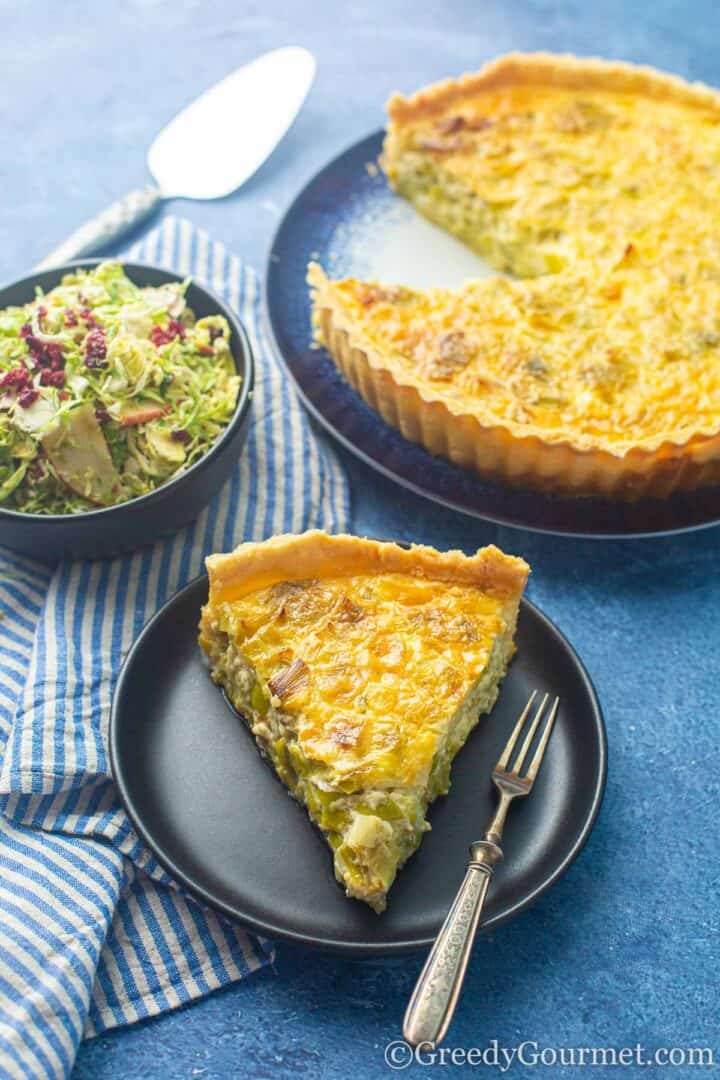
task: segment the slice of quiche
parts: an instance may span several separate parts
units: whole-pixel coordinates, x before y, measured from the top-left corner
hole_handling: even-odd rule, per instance
[[[514,648],[513,635],[528,566],[490,546],[472,555],[420,546],[406,548],[390,543],[315,531],[244,544],[231,553],[208,558],[210,593],[200,623],[200,644],[209,659],[211,674],[249,724],[259,746],[291,793],[302,803],[333,849],[335,874],[349,896],[363,900],[380,913],[398,869],[421,843],[429,803],[448,790],[451,762],[482,714],[491,710]]]

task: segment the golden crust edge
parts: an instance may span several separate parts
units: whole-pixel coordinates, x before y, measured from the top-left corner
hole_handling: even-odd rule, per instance
[[[530,569],[522,559],[506,555],[493,545],[481,548],[472,557],[458,550],[442,552],[424,545],[416,545],[406,548],[392,542],[375,540],[346,534],[328,534],[320,529],[298,534],[281,534],[263,542],[242,544],[230,553],[209,556],[206,561],[210,585],[209,603],[203,611],[203,623],[215,603],[235,600],[249,593],[282,581],[367,573],[376,574],[407,573],[479,587],[519,601]]]
[[[434,454],[493,478],[547,492],[593,495],[632,500],[644,497],[667,498],[671,493],[720,482],[720,433],[695,433],[682,441],[673,441],[671,432],[658,438],[658,446],[634,446],[617,453],[603,447],[576,445],[568,439],[547,441],[539,429],[517,436],[508,425],[486,424],[474,414],[452,411],[440,398],[426,398],[414,384],[399,380],[380,355],[351,322],[334,296],[332,285],[319,265],[311,263],[308,270],[315,326],[336,365],[362,397],[385,421]]]
[[[452,103],[473,95],[512,86],[539,84],[570,89],[602,89],[713,109],[720,110],[720,93],[704,83],[687,81],[679,76],[662,72],[651,66],[566,54],[513,52],[490,61],[476,72],[432,84],[407,97],[397,92],[392,94],[386,107],[392,125],[399,125],[435,115]]]

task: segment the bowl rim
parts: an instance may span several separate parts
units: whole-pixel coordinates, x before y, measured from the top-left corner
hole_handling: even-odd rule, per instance
[[[141,507],[157,497],[167,496],[188,478],[200,472],[217,457],[243,424],[251,404],[255,378],[255,358],[247,330],[235,312],[211,289],[196,279],[192,274],[184,275],[158,264],[131,260],[94,257],[88,257],[70,261],[40,270],[0,285],[0,309],[2,305],[2,294],[10,289],[25,286],[31,287],[42,276],[50,273],[62,275],[72,270],[92,267],[108,261],[118,261],[126,271],[158,271],[179,282],[189,281],[202,292],[228,321],[239,342],[245,364],[245,368],[234,411],[225,429],[202,457],[186,470],[151,491],[111,506],[67,514],[45,514],[11,509],[0,506],[0,521],[27,522],[39,526],[43,524],[59,526],[63,523],[96,522],[131,507]],[[237,370],[239,365],[233,356]]]

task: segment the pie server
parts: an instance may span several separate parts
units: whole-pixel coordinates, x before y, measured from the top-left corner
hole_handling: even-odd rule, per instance
[[[174,117],[156,137],[150,148],[147,161],[155,183],[132,191],[82,226],[42,261],[37,268],[46,269],[91,254],[114,241],[152,214],[162,200],[177,197],[207,200],[227,196],[247,181],[267,158],[285,134],[299,111],[313,82],[316,66],[314,56],[302,46],[288,46],[267,53],[238,69],[208,90]]]

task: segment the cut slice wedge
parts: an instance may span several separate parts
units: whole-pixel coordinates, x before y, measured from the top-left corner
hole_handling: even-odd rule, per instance
[[[107,505],[115,501],[120,487],[120,478],[116,470],[106,441],[92,405],[88,403],[75,408],[63,416],[42,438],[42,445],[59,478],[72,490],[81,496],[98,505]]]
[[[354,537],[311,532],[296,536],[280,536],[261,544],[244,544],[230,554],[209,557],[210,596],[201,618],[200,643],[209,658],[212,676],[247,721],[258,744],[285,785],[304,806],[333,849],[335,875],[350,897],[360,898],[380,913],[398,869],[421,842],[429,803],[448,790],[451,762],[481,715],[492,708],[511,655],[519,603],[528,572],[527,564],[490,546],[471,556],[419,546],[410,548]]]

